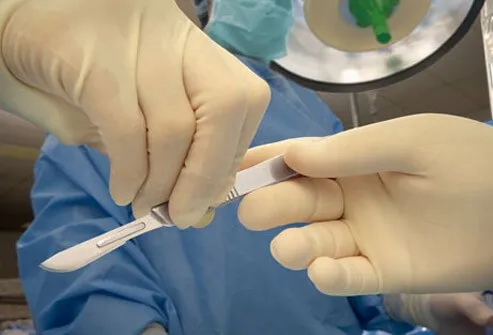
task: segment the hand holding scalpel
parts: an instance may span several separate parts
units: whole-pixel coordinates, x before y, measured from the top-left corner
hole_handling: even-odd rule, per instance
[[[131,239],[158,228],[167,227],[175,227],[169,215],[167,202],[154,207],[148,215],[86,241],[69,248],[58,253],[43,262],[40,266],[47,271],[56,272],[69,272],[77,270],[93,262],[121,246]],[[287,180],[297,176],[297,173],[291,169],[285,164],[282,156],[277,156],[259,164],[239,172],[236,177],[236,180],[233,188],[228,194],[226,200],[220,206],[227,204],[255,190]]]

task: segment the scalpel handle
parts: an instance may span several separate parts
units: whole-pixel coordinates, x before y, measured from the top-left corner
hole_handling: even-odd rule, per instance
[[[161,204],[156,206],[151,209],[151,215],[156,219],[165,227],[171,227],[175,226],[170,217],[168,203],[163,203]]]

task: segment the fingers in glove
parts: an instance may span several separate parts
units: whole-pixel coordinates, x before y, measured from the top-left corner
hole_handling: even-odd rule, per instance
[[[113,198],[118,205],[127,205],[133,200],[147,176],[148,168],[144,120],[139,109],[132,111],[127,106],[128,114],[120,109],[119,112],[122,113],[118,121],[106,121],[98,122],[104,145],[110,161],[110,191]],[[109,107],[106,111],[110,111]]]
[[[412,116],[393,120],[349,130],[332,136],[326,137],[322,140],[315,143],[301,143],[294,145],[287,150],[285,157],[286,163],[292,168],[305,176],[331,178],[364,175],[380,172],[399,172],[413,174],[423,174],[427,169],[426,155],[420,154],[421,144],[418,140],[428,137],[419,134],[429,130],[427,125],[431,118],[444,118],[440,116],[434,116],[426,115],[427,119],[423,119],[423,116]]]
[[[147,178],[133,204],[134,216],[139,217],[148,213],[151,207],[163,202],[168,201],[184,163],[196,128],[195,116],[190,104],[182,78],[183,65],[181,57],[170,57],[165,59],[164,55],[169,54],[169,41],[163,41],[161,34],[142,34],[141,39],[142,46],[139,55],[139,62],[137,82],[140,104],[145,115],[147,126],[147,141],[149,165],[149,170]],[[179,49],[184,47],[187,36],[187,32],[183,31],[175,35],[174,46]],[[179,217],[173,217],[174,223],[180,228],[185,228],[189,225],[181,221]],[[151,24],[153,20],[145,20],[142,29],[149,31],[153,28],[144,25]]]
[[[233,165],[237,159],[238,148],[247,117],[248,109],[247,97],[245,93],[246,88],[240,80],[235,80],[236,76],[232,63],[237,64],[235,59],[210,41],[200,31],[193,29],[188,37],[184,60],[184,79],[191,105],[195,113],[197,127],[183,167],[180,173],[170,198],[170,214],[173,220],[183,226],[189,226],[197,224],[208,209],[214,203],[230,182]],[[207,58],[197,65],[197,54]],[[213,47],[217,49],[213,52],[203,53],[206,48],[209,52]]]
[[[112,75],[108,72],[96,70],[87,75],[81,97],[82,108],[86,111],[90,119],[99,131],[106,151],[110,161],[110,192],[116,203],[120,205],[127,205],[133,200],[147,177],[148,169],[146,132],[145,119],[139,105],[137,95],[135,91],[135,77],[120,73]]]
[[[342,192],[339,186],[335,181],[327,179],[314,179],[301,177],[278,184],[263,188],[246,196],[241,203],[238,210],[238,216],[242,224],[250,230],[266,230],[286,224],[300,222],[312,222],[338,219],[342,215],[343,209],[343,197]]]
[[[320,257],[314,260],[308,268],[308,275],[311,280],[319,291],[326,294],[336,296],[351,296],[365,294],[375,294],[379,292],[379,282],[377,274],[368,259],[362,256],[337,259],[326,257]]]
[[[247,98],[247,111],[246,116],[238,145],[237,151],[233,165],[233,173],[236,174],[240,167],[246,153],[255,135],[270,101],[270,89],[267,83],[244,66],[239,66],[237,70],[239,76],[238,80],[243,77],[246,81],[245,83]]]
[[[348,226],[344,222],[338,221],[320,222],[311,224],[301,228],[294,228],[286,229],[274,238],[271,244],[271,252],[273,256],[280,264],[289,269],[294,270],[306,269],[312,261],[320,257],[329,257],[335,259],[359,255],[359,251]]]
[[[323,138],[317,137],[301,137],[303,138],[298,138],[286,140],[268,144],[255,147],[248,150],[240,166],[240,170],[243,170],[247,168],[251,167],[276,156],[283,155],[287,150],[291,146],[297,143],[310,142],[314,142],[319,141]]]
[[[476,295],[470,293],[466,295],[462,294],[463,298],[461,300],[458,304],[462,314],[466,316],[473,322],[477,325],[482,327],[493,326],[493,309],[490,308],[478,294]]]
[[[245,80],[246,93],[247,111],[246,116],[239,140],[237,150],[229,176],[229,180],[213,204],[215,206],[223,202],[229,192],[234,185],[236,174],[241,168],[241,164],[259,126],[270,99],[270,89],[266,82],[258,77],[245,66],[238,66],[237,72],[238,76],[238,80]]]
[[[37,88],[41,92],[50,94],[41,99],[31,100],[31,105],[38,100],[39,111],[32,121],[53,133],[66,144],[89,144],[107,153],[110,160],[110,189],[113,199],[120,205],[128,204],[133,200],[146,177],[147,169],[145,122],[140,109],[135,89],[135,79],[130,71],[126,73],[120,73],[121,66],[107,66],[119,61],[114,59],[108,62],[108,54],[97,54],[97,50],[106,50],[95,45],[91,48],[82,47],[86,41],[77,40],[74,45],[74,35],[66,30],[71,27],[64,25],[65,17],[57,19],[65,10],[55,11],[42,7],[49,12],[44,12],[38,4],[26,3],[22,11],[18,11],[9,23],[2,46],[10,46],[5,61],[12,74],[28,86]],[[47,15],[53,19],[49,25],[43,24],[47,20],[33,20],[33,13],[40,15]],[[29,32],[36,32],[47,38],[35,38]],[[91,33],[90,29],[84,36],[90,38]],[[100,40],[108,40],[106,36],[100,36]]]

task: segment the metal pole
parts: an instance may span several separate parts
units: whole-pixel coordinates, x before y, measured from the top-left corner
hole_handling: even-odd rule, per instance
[[[350,98],[350,104],[351,116],[353,127],[354,128],[359,127],[359,110],[358,97],[357,93],[350,93],[349,100]]]
[[[490,112],[493,118],[493,55],[493,0],[487,0],[485,3],[480,15],[481,15],[481,25],[485,57],[485,61],[486,71],[488,83],[488,87],[490,102]]]

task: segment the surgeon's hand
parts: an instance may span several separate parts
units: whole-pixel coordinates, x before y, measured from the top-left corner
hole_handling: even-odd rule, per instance
[[[112,197],[120,206],[133,202],[135,216],[143,215],[154,205],[169,199],[171,217],[180,228],[198,224],[208,207],[222,201],[233,180],[234,174],[255,133],[269,100],[269,87],[230,54],[214,43],[187,18],[172,0],[0,0],[0,31],[1,35],[0,74],[0,107],[20,115],[59,137],[65,144],[87,144],[108,154],[111,163],[110,186]]]
[[[454,293],[450,294],[399,294],[384,296],[384,304],[387,311],[392,318],[401,321],[426,327],[432,330],[439,335],[481,335],[485,334],[485,327],[493,327],[493,310],[488,307],[484,301],[480,293]]]
[[[239,218],[246,227],[255,230],[264,230],[294,222],[313,222],[305,227],[286,229],[272,241],[271,250],[274,258],[285,267],[295,270],[308,269],[308,275],[319,290],[331,295],[352,295],[395,292],[424,293],[466,292],[487,289],[493,281],[493,128],[479,122],[452,116],[427,114],[402,118],[355,129],[322,139],[305,139],[304,143],[282,142],[254,149],[248,153],[243,168],[285,152],[285,160],[290,167],[307,177],[303,177],[259,190],[247,196],[239,207]]]

